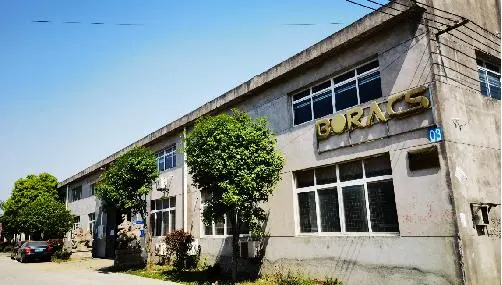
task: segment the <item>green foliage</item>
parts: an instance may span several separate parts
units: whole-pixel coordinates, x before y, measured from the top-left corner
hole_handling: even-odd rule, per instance
[[[202,191],[206,191],[211,194],[203,214],[205,223],[210,223],[211,220],[220,220],[225,213],[231,217],[240,217],[237,223],[247,223],[251,229],[256,228],[260,222],[265,219],[265,212],[259,207],[260,203],[267,201],[275,185],[280,180],[280,172],[284,163],[283,155],[277,150],[275,134],[267,128],[267,122],[264,118],[252,119],[245,113],[234,109],[231,114],[224,113],[213,117],[204,117],[198,120],[192,131],[187,135],[185,150],[187,154],[187,162],[194,185]],[[240,228],[240,225],[236,225],[236,229]],[[230,219],[233,223],[236,219]]]
[[[10,197],[2,203],[3,216],[1,217],[4,231],[10,235],[21,232],[30,233],[30,228],[27,224],[27,218],[22,214],[26,212],[26,208],[40,196],[51,197],[55,200],[58,199],[57,185],[58,183],[57,178],[50,174],[46,173],[42,173],[38,175],[29,175],[25,178],[21,178],[16,181]]]
[[[60,248],[62,249],[55,251],[52,257],[52,260],[57,262],[58,261],[62,260],[63,261],[69,260],[71,256],[72,252],[64,248]]]
[[[39,196],[31,203],[21,210],[20,214],[23,218],[24,224],[23,226],[24,232],[31,233],[42,233],[45,238],[59,238],[64,236],[64,234],[71,230],[73,222],[73,216],[71,212],[67,210],[64,204],[52,196],[46,193]]]
[[[286,274],[282,273],[278,273],[275,275],[276,283],[278,285],[315,285],[316,283],[315,281],[307,277],[297,273],[293,273],[289,271]]]
[[[154,154],[149,150],[143,147],[135,147],[115,160],[107,170],[103,173],[101,182],[97,184],[96,191],[96,195],[108,204],[113,206],[121,212],[127,212],[140,213],[144,218],[146,211],[146,202],[143,198],[150,192],[152,181],[159,175]]]
[[[324,281],[324,285],[343,285],[343,282],[337,278],[333,279],[334,278],[327,278],[325,282]]]
[[[180,271],[186,268],[188,258],[189,258],[188,252],[190,249],[194,240],[193,236],[189,233],[185,232],[182,230],[179,230],[166,234],[165,240],[168,253],[168,255],[174,255],[175,259],[173,265],[175,269]]]

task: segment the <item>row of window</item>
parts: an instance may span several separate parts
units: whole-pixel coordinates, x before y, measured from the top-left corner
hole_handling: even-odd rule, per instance
[[[157,165],[159,171],[162,171],[177,167],[176,166],[176,145],[173,145],[161,151],[156,153]]]
[[[382,97],[380,73],[378,59],[369,63],[351,70],[343,74],[328,80],[295,94],[292,97],[293,119],[294,125],[298,125],[369,101]],[[477,67],[481,94],[499,100],[501,99],[501,83],[500,64],[494,65],[483,59],[477,59]]]
[[[298,125],[348,108],[382,97],[379,63],[375,60],[367,64],[349,71],[343,74],[293,95],[293,107],[294,125]]]
[[[388,153],[383,155],[345,163],[297,172],[295,173],[300,229],[301,233],[340,232],[378,232],[399,233],[399,227],[392,180],[392,172]]]
[[[72,202],[80,200],[85,197],[82,196],[82,185],[80,185],[70,189],[69,194],[69,202]],[[89,197],[91,197],[95,195],[95,193],[96,183],[92,183],[90,187]]]
[[[171,232],[175,231],[176,227],[176,197],[170,197],[170,198],[151,200],[150,228],[153,236],[163,236]]]

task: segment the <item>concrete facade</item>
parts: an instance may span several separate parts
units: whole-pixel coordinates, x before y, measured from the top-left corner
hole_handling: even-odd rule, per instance
[[[177,149],[182,147],[183,131],[189,131],[195,119],[203,115],[226,111],[233,107],[246,111],[253,117],[264,116],[276,134],[279,147],[286,159],[279,184],[265,207],[269,212],[266,229],[268,233],[262,273],[287,268],[321,278],[328,276],[340,278],[347,284],[500,284],[500,101],[480,95],[479,83],[466,81],[465,75],[477,79],[476,58],[483,55],[492,61],[500,52],[500,39],[490,33],[500,33],[500,1],[434,1],[418,6],[408,1],[394,2],[369,15],[179,119],[60,183],[60,187],[73,187],[78,184],[89,185],[98,179],[100,169],[135,145],[147,146],[156,152],[175,144]],[[392,172],[387,178],[392,181],[399,232],[357,232],[305,233],[300,230],[300,211],[296,183],[298,171],[363,159],[388,153]],[[321,140],[316,135],[316,119],[294,126],[292,95],[375,59],[379,63],[382,97],[359,105],[365,109],[374,101],[388,114],[386,102],[393,95],[418,87],[425,87],[431,107],[422,112],[403,118],[396,118],[365,128],[356,129]],[[176,228],[188,230],[196,237],[204,255],[211,260],[225,261],[231,253],[230,239],[226,236],[205,235],[201,218],[201,193],[192,185],[182,153],[176,153],[176,167],[160,173],[171,183],[168,196],[176,199]],[[439,166],[414,171],[410,166],[410,155],[431,148],[436,148]],[[490,205],[489,221],[485,234],[479,234],[474,223],[472,205]],[[74,213],[83,216],[99,207],[99,201],[92,197],[68,204]],[[431,143],[427,137],[427,128],[441,126],[445,136],[441,142]],[[437,32],[462,20],[461,16],[481,25],[466,24],[436,38]],[[154,188],[148,200],[155,200],[165,195]],[[347,113],[343,110],[322,118],[328,118]],[[475,30],[479,35],[470,38],[461,33],[473,34]],[[407,107],[396,103],[396,110]],[[461,15],[456,17],[441,10]],[[446,17],[460,20],[450,22]]]

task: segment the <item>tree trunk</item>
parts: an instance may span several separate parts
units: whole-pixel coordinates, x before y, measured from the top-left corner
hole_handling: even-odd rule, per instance
[[[147,224],[147,220],[145,216],[146,215],[141,215],[143,220],[144,229],[145,235],[145,245],[147,258],[146,263],[146,267],[147,271],[151,271],[153,267],[152,248],[152,237],[149,229]]]
[[[239,245],[239,230],[238,215],[238,211],[236,210],[235,212],[231,214],[232,218],[231,217],[232,229],[232,279],[234,283],[237,281],[237,269],[238,259],[240,254]]]

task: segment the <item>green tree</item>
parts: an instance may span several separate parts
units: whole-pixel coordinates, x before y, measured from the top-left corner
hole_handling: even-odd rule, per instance
[[[135,147],[115,160],[107,170],[102,174],[101,179],[96,188],[96,195],[108,205],[113,206],[119,213],[139,213],[145,223],[145,230],[147,237],[146,241],[147,255],[147,265],[150,270],[152,253],[151,246],[151,235],[146,223],[147,213],[146,195],[150,193],[153,181],[157,178],[159,174],[156,162],[156,158],[151,151],[143,147]]]
[[[24,226],[27,232],[42,234],[44,239],[57,238],[61,238],[68,232],[71,230],[73,223],[73,216],[71,211],[67,210],[64,203],[60,202],[53,196],[47,193],[43,193],[36,198],[33,202],[29,204],[26,208],[22,209],[20,213],[23,218]]]
[[[5,231],[11,234],[23,233],[31,234],[28,227],[26,225],[26,219],[22,214],[22,210],[25,209],[40,196],[46,194],[57,199],[58,197],[57,187],[58,181],[56,177],[48,173],[42,173],[38,175],[29,175],[25,178],[21,178],[16,181],[10,197],[3,203],[3,208],[4,214],[2,218]]]
[[[211,117],[203,117],[197,121],[192,131],[187,135],[185,150],[187,154],[187,164],[195,186],[210,194],[203,213],[205,223],[210,224],[212,220],[221,221],[225,214],[232,225],[232,260],[233,264],[232,277],[236,281],[237,261],[239,254],[239,231],[244,223],[248,224],[252,231],[257,230],[265,218],[265,212],[259,205],[267,201],[280,177],[280,172],[284,163],[284,157],[277,148],[275,135],[267,126],[267,122],[265,118],[252,119],[245,113],[234,109],[231,114],[224,113]]]

